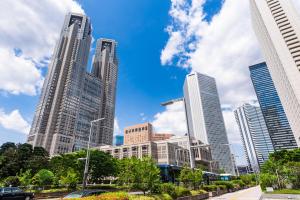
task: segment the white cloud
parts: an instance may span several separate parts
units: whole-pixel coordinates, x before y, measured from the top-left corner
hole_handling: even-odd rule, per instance
[[[19,57],[15,56],[14,52],[6,49],[0,49],[0,90],[2,90],[16,95],[22,93],[32,95],[36,95],[37,92],[41,87],[43,80],[40,70],[37,69],[32,61],[26,59],[22,56]]]
[[[36,1],[28,0],[18,1],[2,0],[0,8],[0,44],[1,48],[0,67],[1,72],[0,77],[5,84],[0,84],[0,90],[6,92],[14,94],[19,94],[36,95],[43,80],[43,78],[38,68],[39,67],[46,64],[51,56],[56,42],[58,39],[65,15],[71,11],[83,13],[83,10],[77,2],[72,0],[59,0],[61,1],[51,0]],[[12,53],[16,48],[19,55],[15,55]]]
[[[182,102],[178,102],[167,106],[165,111],[156,114],[152,123],[156,132],[169,133],[171,133],[177,135],[183,135],[187,132],[185,116],[183,103]]]
[[[27,134],[29,133],[30,129],[30,125],[22,116],[19,111],[20,110],[14,110],[10,113],[5,113],[1,108],[0,110],[0,125],[6,129],[15,131],[20,133]]]

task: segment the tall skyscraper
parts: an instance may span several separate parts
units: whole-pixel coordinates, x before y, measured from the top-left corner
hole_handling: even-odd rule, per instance
[[[253,26],[255,30],[258,39],[261,45],[262,51],[266,60],[268,68],[286,114],[297,143],[300,147],[300,125],[299,121],[300,117],[300,83],[299,85],[300,77],[300,19],[290,1],[291,0],[250,0]]]
[[[234,167],[232,162],[230,149],[221,108],[219,97],[215,80],[211,77],[201,74],[195,72],[187,75],[184,85],[184,95],[186,110],[188,127],[188,131],[191,136],[201,141],[206,144],[209,144],[211,148],[213,160],[218,161],[220,168],[224,169],[228,173],[235,174]]]
[[[268,130],[270,136],[275,150],[288,149],[298,148],[296,142],[294,135],[290,126],[284,110],[282,106],[281,102],[274,85],[266,63],[261,63],[249,67],[250,71],[250,75],[252,80],[257,97],[263,114]]]
[[[103,102],[106,102],[105,96],[106,82],[98,76],[95,72],[91,73],[86,72],[87,65],[91,41],[91,26],[90,19],[84,15],[71,13],[66,16],[60,37],[55,49],[42,90],[39,103],[37,107],[30,132],[27,141],[34,146],[42,146],[52,155],[74,151],[86,147],[89,139],[90,121],[96,119],[103,117],[102,110]],[[112,138],[112,136],[107,136],[101,130],[99,126],[95,125],[92,130],[91,145],[96,146],[103,143],[108,144],[112,144],[112,140],[108,139],[103,142],[103,134],[107,138]],[[101,70],[105,72],[107,65],[102,65]]]
[[[259,167],[269,158],[269,154],[274,151],[270,136],[262,113],[260,107],[255,106],[247,103],[240,107],[239,107],[234,111],[237,124],[238,124],[243,144],[245,154],[248,166],[251,172],[255,172],[259,171]]]
[[[113,141],[113,133],[115,113],[116,90],[117,82],[118,66],[118,62],[116,50],[116,43],[114,40],[106,39],[99,39],[97,42],[96,51],[95,55],[93,59],[93,64],[92,73],[102,81],[103,87],[101,107],[101,113],[100,117],[105,119],[100,122],[100,132],[101,134],[99,138],[99,144],[111,144]]]

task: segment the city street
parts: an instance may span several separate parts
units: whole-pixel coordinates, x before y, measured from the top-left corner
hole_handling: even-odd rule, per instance
[[[248,189],[239,191],[232,193],[225,194],[218,197],[214,197],[210,199],[215,200],[259,200],[261,196],[262,192],[259,186],[255,187],[253,187]]]

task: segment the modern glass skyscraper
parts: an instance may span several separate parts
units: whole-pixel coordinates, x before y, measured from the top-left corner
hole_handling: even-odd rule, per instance
[[[265,121],[275,150],[288,149],[298,148],[297,147],[296,141],[293,133],[286,116],[279,97],[276,90],[274,85],[266,63],[259,63],[261,64],[254,65],[249,67],[250,71],[250,74],[254,87]]]
[[[89,139],[90,127],[90,121],[105,116],[102,112],[103,108],[108,100],[111,105],[115,102],[107,99],[107,79],[100,77],[94,70],[91,74],[86,71],[91,41],[91,25],[90,20],[87,16],[79,14],[68,14],[65,19],[61,34],[53,55],[43,87],[39,103],[36,110],[29,136],[27,141],[34,146],[42,146],[52,155],[74,151],[86,147]],[[92,130],[91,145],[96,146],[102,144],[112,144],[113,130],[108,133],[102,131],[100,126],[95,125]],[[109,76],[105,71],[109,70],[109,62],[105,62],[99,69],[105,76]],[[115,94],[115,88],[110,88],[110,93]],[[114,58],[111,54],[105,54],[105,57]],[[101,54],[97,57],[102,57],[101,52],[96,51],[96,55]],[[113,78],[116,78],[116,74],[114,74]],[[114,105],[109,106],[114,109]],[[110,123],[107,127],[111,127]]]
[[[299,85],[300,77],[300,19],[290,0],[250,0],[253,26],[262,49],[268,68],[282,104],[296,141],[298,146],[300,146],[300,125],[299,121],[300,117],[300,83]]]
[[[270,136],[262,113],[260,107],[255,106],[247,103],[240,107],[239,107],[234,111],[237,124],[238,124],[243,144],[245,154],[248,165],[250,171],[255,172],[259,171],[259,167],[269,158],[269,154],[274,151]]]
[[[204,143],[210,145],[212,154],[212,160],[218,161],[220,168],[224,169],[228,173],[235,174],[233,163],[231,158],[231,154],[227,136],[223,117],[218,93],[216,83],[214,78],[201,74],[195,72],[186,76],[186,79],[184,85],[184,95],[187,118],[188,127],[188,131],[190,135]]]

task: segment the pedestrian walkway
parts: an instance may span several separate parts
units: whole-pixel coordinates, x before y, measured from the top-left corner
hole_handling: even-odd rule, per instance
[[[237,192],[229,193],[216,197],[209,198],[212,200],[259,200],[262,194],[262,192],[259,186],[258,186],[247,189],[238,191]]]

